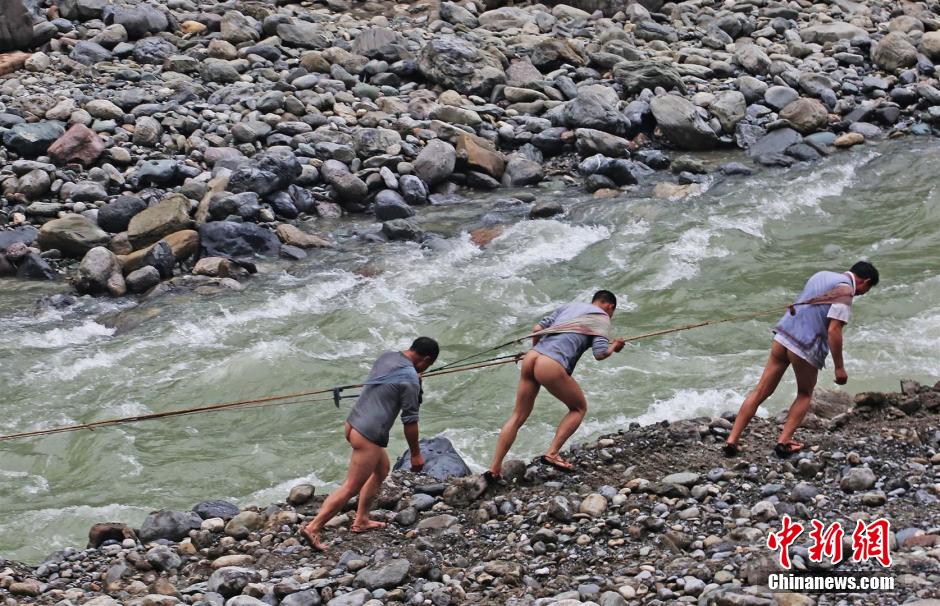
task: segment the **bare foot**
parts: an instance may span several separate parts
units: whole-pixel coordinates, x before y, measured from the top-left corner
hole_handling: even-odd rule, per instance
[[[551,455],[545,454],[540,459],[542,463],[564,472],[570,472],[574,470],[574,466],[557,455]]]
[[[384,522],[368,520],[364,522],[356,522],[351,526],[351,530],[353,533],[360,534],[374,530],[384,529],[388,525]]]
[[[305,527],[300,530],[300,534],[314,550],[322,552],[326,551],[326,546],[321,542],[319,530],[316,532],[309,530],[309,527]]]

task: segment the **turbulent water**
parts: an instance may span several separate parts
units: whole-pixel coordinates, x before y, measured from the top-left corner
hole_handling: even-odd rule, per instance
[[[501,342],[510,333],[527,328],[556,305],[608,287],[622,299],[613,324],[621,336],[787,304],[814,270],[843,269],[859,258],[869,257],[882,271],[882,285],[857,302],[846,340],[849,390],[892,389],[903,376],[932,381],[940,377],[940,180],[940,144],[930,140],[908,140],[843,152],[814,166],[711,181],[704,194],[677,202],[630,196],[604,200],[547,188],[538,195],[562,198],[568,212],[556,220],[523,221],[527,209],[497,196],[458,200],[419,212],[424,229],[444,236],[427,249],[414,244],[366,245],[353,235],[368,224],[337,224],[339,248],[300,264],[272,264],[240,294],[170,296],[133,310],[128,303],[86,299],[63,311],[36,311],[35,300],[62,288],[34,283],[0,281],[0,434],[10,432],[347,383],[361,378],[378,352],[403,347],[418,333],[438,337],[446,361]],[[83,545],[89,525],[102,521],[140,522],[152,508],[187,508],[206,498],[229,498],[243,505],[280,501],[295,482],[306,481],[328,488],[341,478],[349,451],[340,434],[344,412],[320,402],[179,418],[95,431],[0,443],[0,555],[35,562],[57,548]],[[635,343],[604,363],[585,358],[576,372],[590,403],[588,418],[574,439],[581,441],[636,421],[645,423],[735,409],[765,362],[774,318],[711,327]],[[497,431],[512,407],[516,371],[505,366],[426,381],[421,430],[426,436],[444,432],[476,470],[487,464]],[[529,458],[545,447],[563,406],[543,394],[512,454]],[[486,225],[505,225],[505,231],[482,250],[470,241],[469,230]],[[785,408],[794,388],[789,377],[766,410]],[[397,428],[389,451],[400,454],[405,444]],[[95,320],[117,311],[122,322],[99,323]],[[820,386],[832,387],[831,369],[821,375]]]

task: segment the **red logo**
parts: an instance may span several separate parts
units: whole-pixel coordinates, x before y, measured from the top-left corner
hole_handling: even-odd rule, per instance
[[[889,546],[890,524],[887,519],[878,519],[868,524],[859,520],[852,535],[852,562],[875,560],[883,567],[889,567],[892,563]],[[841,524],[836,521],[828,527],[822,522],[813,518],[809,535],[812,543],[809,549],[809,559],[813,562],[821,562],[825,559],[836,565],[844,559],[842,542],[845,532]],[[794,521],[787,515],[783,515],[780,532],[771,532],[766,541],[767,547],[778,552],[780,566],[785,569],[790,569],[792,565],[787,549],[801,536],[805,529],[804,525]]]

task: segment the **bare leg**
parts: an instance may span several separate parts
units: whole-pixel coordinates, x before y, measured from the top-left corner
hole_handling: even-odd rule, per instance
[[[789,410],[785,424],[778,439],[778,443],[783,444],[790,442],[796,430],[801,424],[810,407],[813,393],[818,378],[818,370],[812,365],[795,354],[788,351],[789,360],[793,368],[797,384],[797,394]]]
[[[758,384],[747,397],[740,408],[731,431],[726,441],[729,444],[736,444],[744,430],[756,413],[758,408],[769,396],[773,394],[790,363],[787,354],[789,353],[784,346],[774,340],[767,363]]]
[[[374,473],[381,459],[385,454],[384,449],[368,440],[353,428],[347,426],[347,439],[353,447],[348,474],[343,484],[326,498],[314,519],[302,531],[316,550],[325,550],[320,540],[320,534],[325,524],[337,514],[348,501],[360,491]]]
[[[520,379],[517,389],[515,407],[512,414],[503,426],[497,441],[496,449],[491,463],[490,472],[496,476],[500,475],[502,464],[516,438],[519,429],[525,422],[531,413],[533,408],[535,399],[541,386],[536,379],[534,373],[535,362],[541,355],[531,349],[523,359],[521,366]]]
[[[355,532],[364,532],[373,529],[383,528],[387,525],[382,522],[375,522],[370,520],[369,513],[372,505],[381,488],[382,483],[389,473],[390,466],[387,452],[383,449],[382,454],[375,469],[359,493],[357,513],[351,529]]]
[[[559,461],[559,452],[567,441],[576,431],[582,422],[587,410],[587,402],[582,390],[578,384],[557,361],[547,357],[542,357],[536,362],[535,375],[538,381],[555,397],[568,407],[568,413],[564,416],[546,453],[547,458]]]

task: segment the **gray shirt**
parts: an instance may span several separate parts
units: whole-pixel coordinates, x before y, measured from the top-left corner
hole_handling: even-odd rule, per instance
[[[540,338],[538,344],[533,348],[538,352],[559,362],[565,369],[567,373],[571,376],[579,359],[587,349],[591,348],[595,356],[602,355],[607,352],[609,345],[609,338],[570,333],[549,334]],[[594,304],[575,302],[560,307],[537,323],[543,328],[548,328],[556,324],[561,324],[583,315],[593,313],[606,313]]]
[[[392,382],[365,386],[347,418],[347,422],[368,440],[382,447],[387,447],[391,428],[400,412],[402,424],[418,423],[421,391],[420,383],[415,370],[413,382],[405,378],[409,373],[397,373],[400,377]],[[408,369],[414,370],[414,365],[402,352],[392,351],[381,354],[374,364],[366,382],[377,380],[393,372]]]

